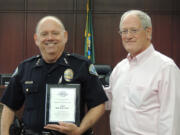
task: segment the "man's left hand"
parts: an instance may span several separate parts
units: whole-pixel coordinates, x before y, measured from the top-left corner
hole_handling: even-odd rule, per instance
[[[81,135],[80,130],[81,129],[74,124],[72,123],[59,122],[59,124],[49,124],[44,127],[44,128],[57,131],[63,133],[67,135]]]

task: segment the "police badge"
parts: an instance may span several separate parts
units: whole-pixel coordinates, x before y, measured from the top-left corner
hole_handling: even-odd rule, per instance
[[[72,69],[66,69],[64,72],[64,77],[65,81],[70,82],[71,82],[74,76],[74,73]]]

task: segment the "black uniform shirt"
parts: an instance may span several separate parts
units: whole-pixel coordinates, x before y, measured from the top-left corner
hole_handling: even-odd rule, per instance
[[[53,64],[48,64],[43,60],[41,56],[35,56],[26,60],[19,65],[12,77],[9,84],[2,97],[1,102],[9,107],[15,111],[21,108],[24,103],[23,121],[26,128],[39,132],[43,129],[44,125],[45,103],[45,90],[46,84],[56,84],[60,83],[62,84],[73,83],[81,85],[81,97],[80,101],[81,109],[80,113],[81,121],[85,114],[85,103],[89,109],[105,102],[107,98],[102,88],[101,84],[99,80],[96,72],[92,63],[88,60],[82,56],[71,54],[63,53],[61,57]],[[67,77],[66,73],[71,70],[71,77]]]

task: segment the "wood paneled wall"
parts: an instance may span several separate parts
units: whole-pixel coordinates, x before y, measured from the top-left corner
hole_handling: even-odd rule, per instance
[[[84,46],[84,35],[86,16],[86,0],[12,0],[1,0],[0,3],[0,63],[1,61],[0,69],[0,73],[12,73],[15,68],[19,63],[21,61],[26,58],[39,53],[37,48],[34,43],[33,36],[34,31],[37,21],[42,17],[46,15],[54,15],[60,18],[63,22],[69,34],[69,39],[66,47],[66,51],[76,53],[83,54]],[[173,58],[179,67],[180,65],[180,54],[178,53],[180,40],[179,36],[180,32],[180,2],[177,0],[123,0],[115,0],[111,1],[107,0],[93,0],[93,18],[94,34],[95,46],[96,64],[109,64],[113,67],[126,56],[126,52],[122,46],[121,39],[118,33],[119,20],[123,12],[129,9],[140,9],[149,13],[152,18],[153,26],[153,37],[152,41],[156,49]]]
[[[0,69],[0,73],[12,73],[18,64],[23,60],[39,53],[37,48],[34,43],[33,35],[37,21],[42,17],[46,15],[54,15],[60,18],[63,22],[69,34],[69,39],[65,50],[72,53],[78,53],[83,55],[84,49],[84,35],[86,16],[86,0],[0,0]],[[126,56],[126,53],[122,46],[121,39],[118,33],[118,29],[120,17],[124,11],[131,9],[140,9],[146,11],[152,17],[153,27],[153,36],[152,41],[156,49],[169,56],[174,59],[178,66],[180,66],[180,28],[180,0],[93,0],[93,16],[94,36],[95,46],[96,64],[108,64],[113,67]],[[106,112],[105,116],[96,124],[95,129],[97,135],[109,135],[109,120],[107,117],[110,112]]]

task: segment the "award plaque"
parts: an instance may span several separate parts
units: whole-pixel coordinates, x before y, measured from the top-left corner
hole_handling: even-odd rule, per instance
[[[58,124],[58,122],[68,122],[73,123],[79,126],[80,122],[80,84],[46,84],[46,91],[45,110],[45,125],[50,124]]]

